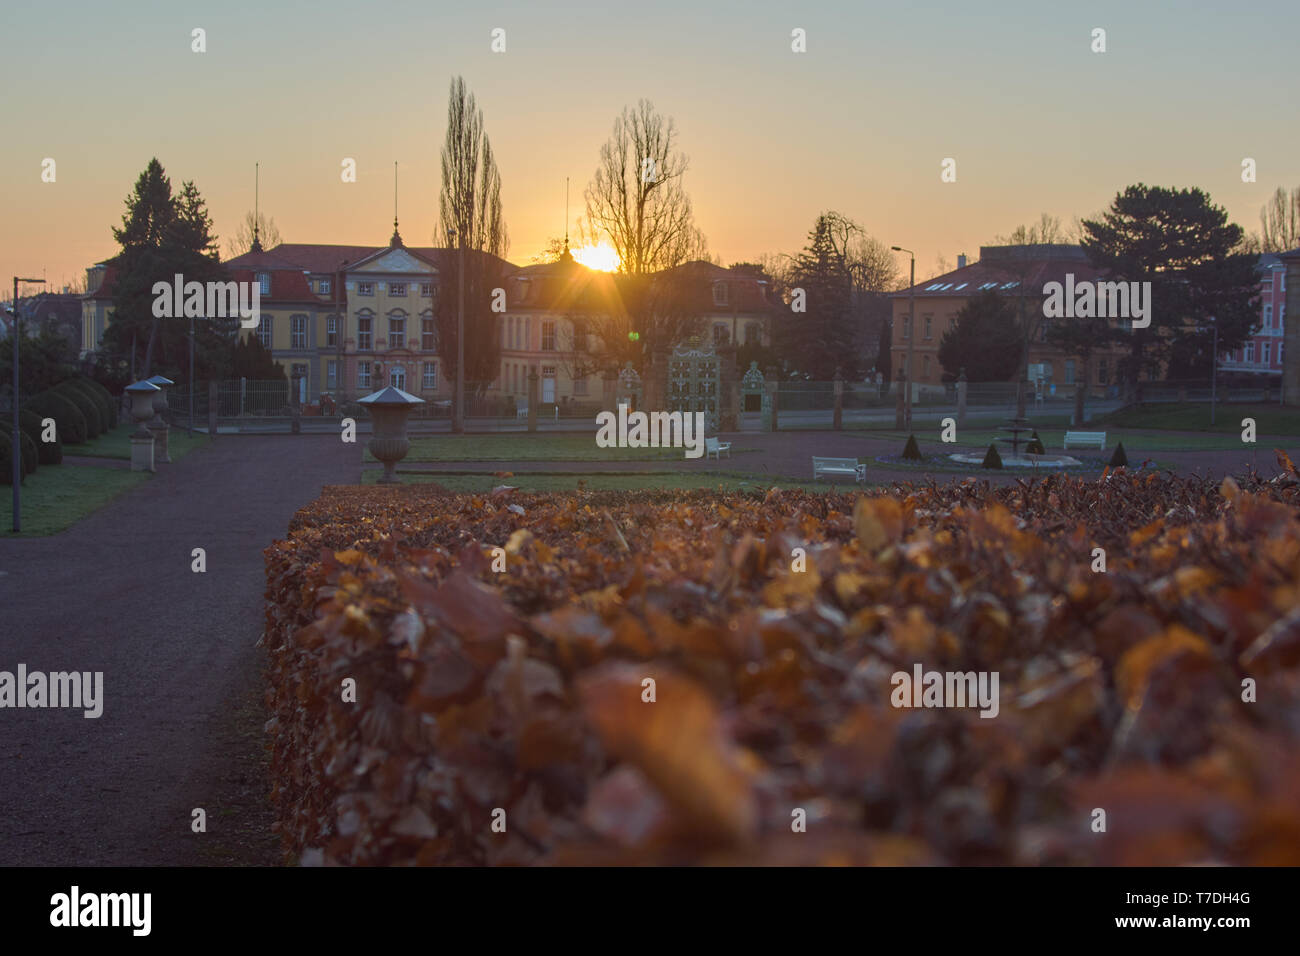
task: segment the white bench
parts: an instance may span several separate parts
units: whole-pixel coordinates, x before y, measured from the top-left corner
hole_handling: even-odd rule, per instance
[[[731,442],[721,443],[718,438],[714,437],[705,439],[706,458],[711,455],[720,460],[721,453],[725,452],[729,458],[730,454]]]
[[[1066,431],[1063,446],[1065,450],[1069,449],[1073,442],[1076,447],[1083,446],[1094,446],[1100,450],[1105,448],[1106,432],[1094,432]]]
[[[814,481],[823,475],[841,475],[854,477],[857,482],[866,482],[866,464],[859,464],[855,458],[840,458],[818,457],[812,457]]]

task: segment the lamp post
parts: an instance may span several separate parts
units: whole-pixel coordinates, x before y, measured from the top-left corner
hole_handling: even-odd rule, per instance
[[[456,377],[452,426],[453,433],[462,433],[465,427],[464,414],[464,391],[463,387],[465,375],[464,356],[464,255],[463,236],[459,235],[455,226],[448,228],[449,243],[455,243],[458,255],[457,346]]]
[[[11,335],[13,339],[12,354],[12,370],[13,374],[11,452],[12,500],[12,529],[16,534],[21,531],[20,510],[21,455],[21,439],[19,410],[20,320],[18,297],[19,283],[45,284],[43,279],[13,277],[13,289]]]
[[[910,428],[912,419],[913,359],[915,332],[914,312],[915,292],[915,252],[896,246],[891,246],[892,251],[908,253],[911,259],[910,270],[909,299],[909,313],[907,330],[906,373],[906,382],[907,394],[904,407],[905,427]]]

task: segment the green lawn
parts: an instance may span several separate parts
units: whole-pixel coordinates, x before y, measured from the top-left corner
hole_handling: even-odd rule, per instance
[[[1169,451],[1206,451],[1233,450],[1242,448],[1239,423],[1242,416],[1238,416],[1236,428],[1208,433],[1188,432],[1184,433],[1158,432],[1143,428],[1124,428],[1108,422],[1092,421],[1079,431],[1104,431],[1107,435],[1105,452],[1110,453],[1121,440],[1131,460],[1134,452],[1144,454]],[[986,428],[958,429],[956,445],[985,448],[997,438],[1010,433]],[[1035,424],[1048,453],[1061,452],[1066,428],[1039,427]],[[939,426],[922,425],[914,431],[919,442],[941,446]],[[899,441],[899,452],[906,440],[907,433],[889,432],[878,435]],[[999,452],[1010,449],[1008,443],[998,442]],[[1081,448],[1084,454],[1097,454],[1096,448]],[[1266,434],[1261,427],[1258,434]]]
[[[711,489],[726,491],[765,490],[774,486],[784,489],[800,489],[817,492],[849,490],[854,483],[846,481],[832,486],[826,483],[816,484],[755,475],[655,473],[609,473],[590,475],[578,473],[516,473],[512,478],[502,479],[489,475],[447,474],[430,473],[420,474],[398,472],[399,476],[406,484],[436,483],[454,492],[488,492],[502,484],[528,491],[578,491],[580,481],[585,490],[621,490],[672,489],[676,490]],[[363,471],[362,484],[374,484],[382,473],[378,468]]]
[[[1300,436],[1300,408],[1282,406],[1275,403],[1263,404],[1218,404],[1215,415],[1216,425],[1210,426],[1210,404],[1204,403],[1172,403],[1122,409],[1097,420],[1090,427],[1124,427],[1191,431],[1211,435],[1222,435],[1230,440],[1232,447],[1240,447],[1241,420],[1248,417],[1255,418],[1257,435]]]
[[[43,466],[28,477],[21,487],[22,536],[43,536],[61,531],[93,512],[121,493],[147,479],[148,472],[133,472],[126,469],[65,464]],[[12,488],[5,485],[0,491],[0,532],[12,537]]]
[[[595,444],[595,435],[547,435],[532,433],[511,433],[490,435],[457,435],[413,437],[405,461],[413,462],[462,461],[651,461],[682,460],[684,453],[682,448],[601,448]],[[732,455],[756,450],[732,447]],[[364,461],[371,462],[377,460],[366,450]]]
[[[121,459],[130,460],[130,444],[129,439],[136,426],[131,423],[120,423],[115,429],[87,442],[77,445],[63,445],[64,455]],[[191,451],[208,443],[208,436],[200,434],[188,435],[183,428],[172,426],[168,437],[169,453],[172,461],[176,461]]]

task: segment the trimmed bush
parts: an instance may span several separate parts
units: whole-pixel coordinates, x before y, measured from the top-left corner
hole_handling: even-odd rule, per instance
[[[60,387],[73,388],[91,400],[94,404],[97,410],[102,431],[107,433],[116,425],[116,413],[111,400],[102,391],[95,388],[87,378],[74,378],[62,383]]]
[[[37,448],[39,465],[56,465],[62,462],[62,444],[57,433],[57,423],[54,441],[50,442],[42,442],[42,428],[43,417],[25,408],[20,411],[20,429],[31,438]]]
[[[22,432],[20,426],[20,445],[21,467],[23,479],[38,468],[38,455],[36,445],[26,433]],[[0,433],[3,437],[4,442],[2,470],[4,474],[4,484],[11,484],[11,436],[12,427],[10,422],[6,419],[0,426]]]
[[[1041,440],[1035,435],[1030,441],[1026,447],[1026,454],[1043,455],[1047,454]]]
[[[106,430],[105,416],[97,400],[92,397],[70,382],[65,381],[54,387],[54,391],[58,392],[76,404],[87,421],[87,437],[91,439],[96,438]]]
[[[991,443],[982,464],[982,468],[1001,470],[1004,466],[1000,455],[995,445]]]
[[[76,380],[98,396],[101,403],[108,410],[110,427],[115,427],[118,423],[118,410],[120,403],[120,399],[112,394],[103,384],[91,378],[81,377]]]
[[[919,449],[917,442],[914,435],[910,435],[902,454],[902,458],[909,460],[922,460],[923,456]]]
[[[87,421],[78,404],[55,389],[49,389],[29,399],[26,405],[27,409],[42,417],[51,417],[55,419],[59,439],[66,445],[82,444],[87,440],[88,428]]]
[[[1116,448],[1109,463],[1109,467],[1127,467],[1129,463],[1121,441]]]

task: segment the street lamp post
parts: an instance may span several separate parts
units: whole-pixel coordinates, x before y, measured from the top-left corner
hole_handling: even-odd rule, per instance
[[[457,358],[452,431],[456,433],[463,433],[465,426],[464,391],[465,366],[464,361],[464,247],[456,228],[452,227],[448,229],[449,241],[456,243],[458,255]]]
[[[19,283],[30,283],[43,284],[45,280],[40,279],[13,277],[13,290],[11,334],[13,339],[12,354],[12,370],[13,374],[11,451],[12,501],[12,530],[16,533],[21,532],[20,507],[21,457],[21,440],[19,406],[19,381],[20,319],[18,297]]]
[[[912,398],[914,375],[913,362],[915,331],[914,313],[915,293],[915,252],[896,246],[891,246],[892,251],[909,253],[910,259],[909,311],[907,332],[906,373],[906,379],[905,384],[907,391],[904,407],[905,427],[910,428],[912,419]]]

